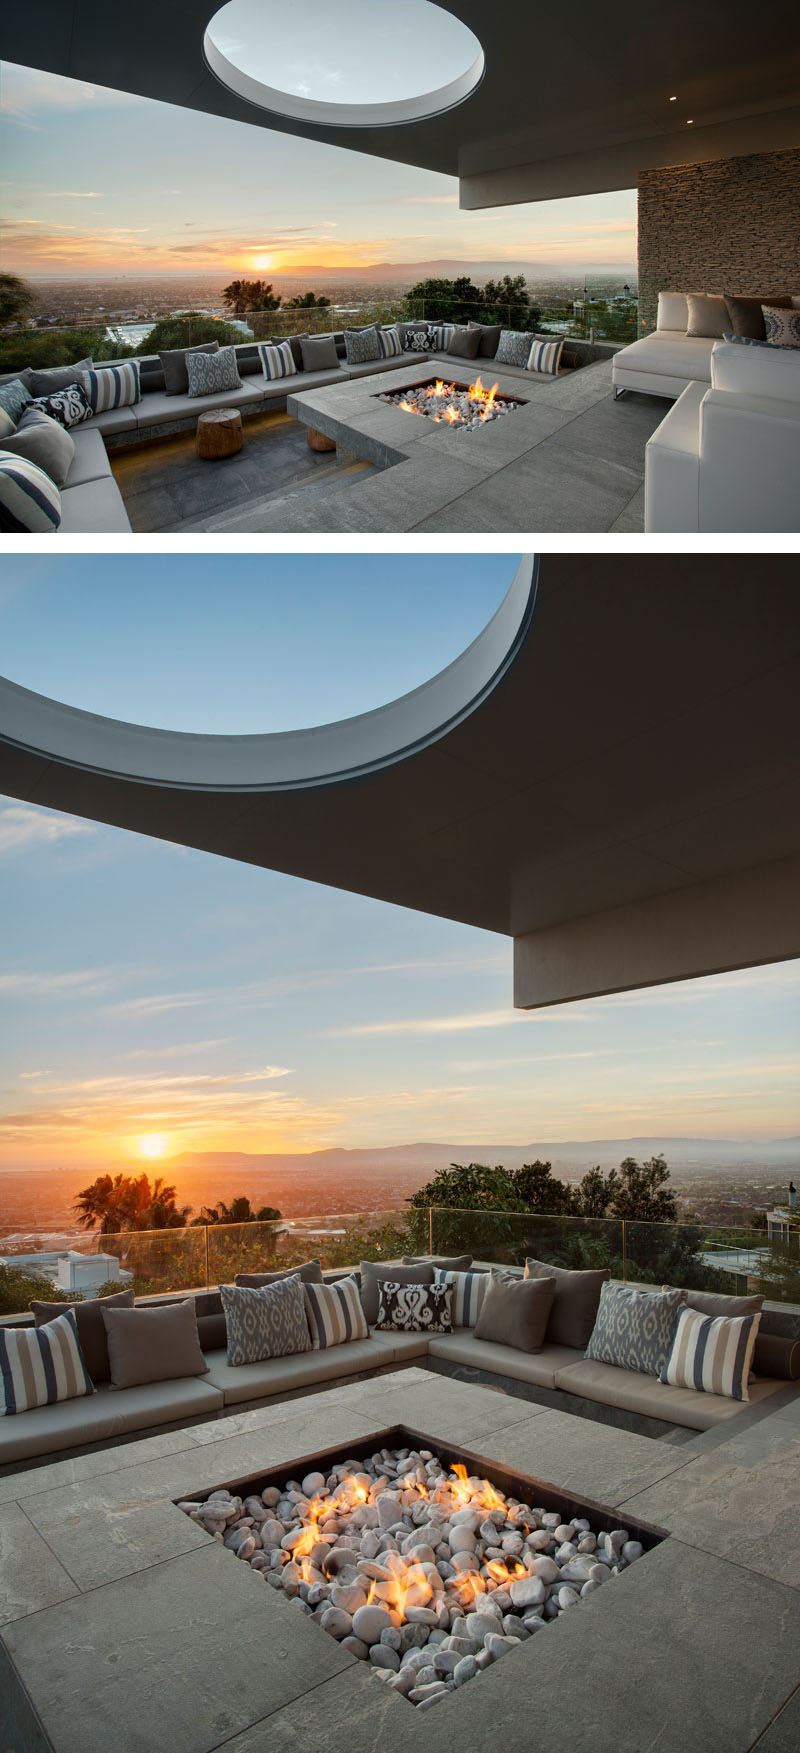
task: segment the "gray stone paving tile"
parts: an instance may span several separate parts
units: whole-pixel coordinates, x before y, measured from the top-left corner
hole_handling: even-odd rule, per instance
[[[616,1506],[634,1491],[663,1478],[683,1466],[682,1451],[653,1440],[557,1411],[545,1410],[529,1424],[521,1422],[504,1431],[493,1432],[485,1447],[491,1457],[548,1481],[554,1485],[611,1506]]]
[[[799,1686],[770,1725],[754,1744],[754,1753],[796,1753],[800,1743],[800,1688]]]
[[[611,527],[611,533],[640,534],[644,533],[645,525],[645,491],[642,485],[619,516]]]
[[[577,456],[571,449],[566,435],[572,426],[562,429],[520,459],[508,465],[484,483],[477,495],[467,493],[418,521],[413,527],[416,531],[435,530],[456,532],[511,531],[522,533],[602,531],[609,529],[633,496],[640,483],[640,476],[601,457]]]
[[[45,1735],[29,1698],[17,1675],[0,1633],[0,1748],[3,1753],[51,1753],[51,1744]]]
[[[664,405],[655,398],[640,398],[635,406],[628,406],[624,400],[616,401],[608,397],[575,414],[568,425],[562,428],[561,436],[576,456],[586,455],[601,458],[629,469],[642,478],[644,471],[645,447],[647,441],[664,417]]]
[[[360,1663],[322,1685],[299,1700],[268,1717],[225,1744],[224,1753],[275,1753],[276,1747],[289,1753],[342,1753],[343,1748],[398,1753],[426,1745],[431,1749],[431,1714],[425,1711],[420,1718],[412,1706],[390,1689],[364,1663]]]
[[[97,1589],[72,1601],[68,1615],[55,1607],[6,1628],[5,1639],[20,1677],[33,1695],[45,1729],[58,1753],[206,1753],[350,1665],[353,1659],[219,1544],[211,1541],[200,1550]]]
[[[207,1544],[208,1536],[170,1501],[144,1502],[129,1497],[124,1488],[129,1476],[124,1473],[118,1476],[121,1488],[115,1492],[107,1480],[104,1494],[85,1501],[86,1485],[76,1486],[26,1501],[26,1513],[50,1549],[83,1592]]]
[[[406,1423],[435,1438],[468,1444],[521,1421],[530,1422],[535,1411],[531,1404],[488,1388],[478,1387],[428,1373],[424,1384],[404,1384],[401,1375],[385,1378],[396,1387],[374,1400],[375,1416],[386,1425],[397,1422]],[[359,1416],[367,1415],[363,1406]]]
[[[737,1466],[728,1456],[727,1445],[696,1459],[676,1474],[631,1495],[627,1503],[631,1513],[669,1527],[681,1540],[694,1544],[705,1552],[733,1559],[752,1574],[759,1573],[800,1589],[800,1521],[797,1514],[800,1438],[781,1445],[749,1466]]]
[[[28,1497],[39,1495],[58,1486],[64,1487],[149,1460],[177,1453],[193,1446],[199,1432],[208,1429],[204,1424],[180,1430],[167,1432],[67,1458],[0,1477],[0,1502],[23,1501]]]
[[[12,1503],[0,1507],[0,1624],[4,1624],[67,1600],[78,1592],[75,1582],[33,1526],[22,1508]]]

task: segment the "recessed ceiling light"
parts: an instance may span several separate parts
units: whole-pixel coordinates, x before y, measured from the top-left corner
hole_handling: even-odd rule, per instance
[[[673,103],[677,101],[677,96],[675,95],[671,95],[673,96],[670,96],[668,102]]]
[[[694,125],[694,119],[692,118],[688,118],[687,121],[686,125],[689,126]]]

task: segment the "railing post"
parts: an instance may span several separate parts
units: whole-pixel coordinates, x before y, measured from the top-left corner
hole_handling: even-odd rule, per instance
[[[433,1255],[433,1209],[430,1205],[428,1209],[429,1225],[429,1235],[428,1239],[429,1243],[429,1253]]]
[[[204,1227],[205,1243],[204,1241],[205,1264],[205,1281],[206,1289],[210,1289],[209,1264],[209,1225],[205,1223]]]
[[[627,1259],[626,1248],[626,1220],[621,1219],[622,1237],[622,1274],[623,1282],[626,1282],[626,1263]]]

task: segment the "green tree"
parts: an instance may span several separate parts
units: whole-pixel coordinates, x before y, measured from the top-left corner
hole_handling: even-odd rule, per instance
[[[327,297],[315,294],[312,290],[284,301],[283,309],[329,309],[331,301]]]
[[[8,272],[0,272],[0,328],[22,321],[36,305],[36,295],[32,287],[18,276]]]
[[[33,1300],[69,1303],[74,1301],[74,1297],[56,1288],[50,1279],[37,1273],[29,1266],[17,1268],[13,1266],[0,1266],[0,1316],[21,1313],[28,1309]]]
[[[282,1215],[279,1209],[271,1206],[263,1206],[256,1211],[252,1206],[248,1196],[236,1196],[228,1206],[222,1199],[213,1206],[204,1205],[197,1217],[192,1220],[192,1227],[204,1225],[232,1225],[256,1222],[263,1223],[279,1221]]]
[[[134,349],[112,340],[101,330],[84,328],[76,330],[36,330],[22,329],[0,336],[0,372],[18,372],[29,366],[40,369],[73,364],[87,357],[99,363],[133,356]]]
[[[253,310],[266,311],[275,311],[281,307],[281,297],[273,293],[272,284],[259,280],[250,281],[242,279],[233,280],[223,291],[222,297],[226,307],[241,315]]]
[[[173,315],[158,322],[136,349],[136,353],[142,356],[217,341],[221,346],[241,343],[245,337],[235,325],[199,312],[190,312]]]
[[[500,281],[488,280],[483,289],[482,296],[489,321],[501,321],[509,328],[520,330],[535,328],[540,312],[533,307],[523,274],[513,277],[507,274]]]
[[[107,1174],[99,1177],[91,1185],[79,1192],[74,1202],[74,1209],[79,1226],[87,1230],[98,1229],[100,1235],[116,1234],[130,1230],[185,1228],[190,1207],[177,1207],[175,1188],[166,1185],[160,1176],[151,1184],[146,1173],[135,1178],[118,1173],[114,1178]]]

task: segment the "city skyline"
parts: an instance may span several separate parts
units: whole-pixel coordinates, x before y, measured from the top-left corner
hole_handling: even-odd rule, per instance
[[[630,271],[636,262],[635,190],[473,212],[460,212],[455,178],[4,63],[2,101],[5,173],[3,187],[5,267],[27,277],[214,272],[309,275],[386,266],[388,280],[393,265],[447,258],[469,265],[487,261],[552,269]]]
[[[763,1139],[797,1133],[796,1094],[800,1054],[800,960],[525,1013],[511,1007],[511,942],[492,934],[7,799],[0,801],[0,905],[16,931],[0,977],[5,1067],[0,1094],[0,1162],[6,1166],[153,1163],[140,1140],[158,1136],[164,1161],[186,1150],[296,1151],[458,1138],[485,1141],[672,1134]],[[412,575],[400,556],[241,556],[221,604],[218,556],[118,557],[112,593],[103,556],[10,558],[0,599],[4,669],[11,679],[88,708],[193,730],[271,730],[369,709],[451,661],[491,615],[514,570],[513,556],[416,556]]]

